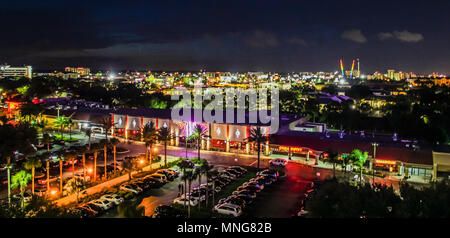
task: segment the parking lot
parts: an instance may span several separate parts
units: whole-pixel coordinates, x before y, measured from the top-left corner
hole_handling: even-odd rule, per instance
[[[252,204],[243,209],[242,217],[254,217],[263,218],[267,217],[276,218],[287,218],[291,217],[299,211],[301,201],[304,193],[308,188],[313,180],[317,178],[319,173],[321,177],[325,177],[326,171],[321,171],[297,164],[289,163],[286,167],[284,176],[279,177],[278,181],[267,187],[259,193]],[[178,194],[178,185],[183,182],[179,177],[159,188],[153,188],[137,196],[130,201],[126,202],[124,206],[111,209],[105,214],[100,217],[116,218],[127,217],[128,213],[123,210],[130,209],[130,206],[143,207],[145,210],[145,216],[150,216],[154,215],[155,208],[161,205],[170,205]],[[198,178],[192,182],[192,187],[198,186]],[[224,168],[227,166],[221,165],[214,165],[218,168]],[[205,178],[202,178],[202,183],[205,183]]]

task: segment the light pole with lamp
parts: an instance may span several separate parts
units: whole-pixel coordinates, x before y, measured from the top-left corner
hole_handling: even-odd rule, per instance
[[[372,142],[373,150],[374,148],[373,155],[372,167],[373,179],[373,184],[375,184],[375,169],[374,165],[375,166],[376,150],[377,146],[379,146],[379,144],[375,142],[373,144]]]

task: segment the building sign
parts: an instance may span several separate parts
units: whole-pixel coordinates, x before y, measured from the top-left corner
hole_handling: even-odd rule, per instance
[[[125,127],[125,116],[121,115],[116,115],[112,116],[114,117],[114,127],[120,129],[126,128]]]
[[[247,135],[246,126],[230,126],[230,140],[232,141],[241,142],[245,142],[247,138]]]
[[[375,159],[375,164],[386,165],[390,165],[394,166],[396,165],[396,161],[386,160],[379,159]]]
[[[227,125],[223,124],[219,124],[213,123],[211,127],[212,131],[211,135],[212,139],[221,140],[227,140]]]

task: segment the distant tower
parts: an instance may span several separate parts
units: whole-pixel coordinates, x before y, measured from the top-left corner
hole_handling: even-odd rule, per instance
[[[360,75],[360,61],[358,57],[357,59],[357,63],[358,73],[358,78]]]

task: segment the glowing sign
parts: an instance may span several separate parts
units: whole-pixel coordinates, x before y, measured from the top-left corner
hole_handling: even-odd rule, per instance
[[[390,165],[396,165],[396,161],[386,160],[375,159],[375,163],[377,164]]]

